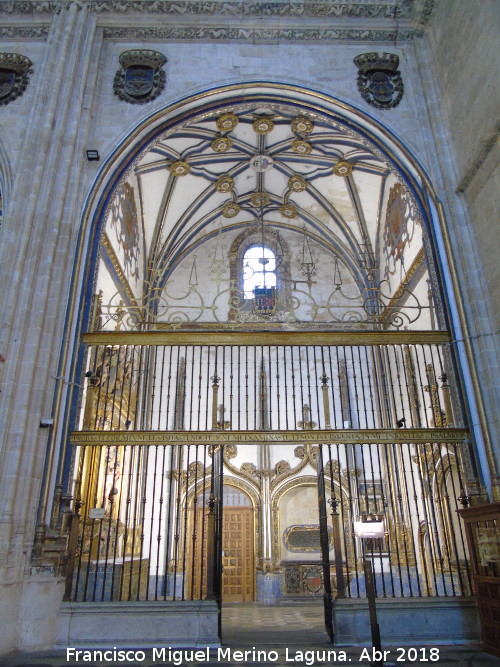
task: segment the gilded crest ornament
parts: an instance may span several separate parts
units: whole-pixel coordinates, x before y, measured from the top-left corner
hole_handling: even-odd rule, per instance
[[[304,140],[300,139],[295,139],[291,145],[292,151],[299,154],[308,154],[312,151],[312,147],[310,143]]]
[[[216,125],[220,132],[228,132],[234,129],[238,125],[239,119],[235,114],[231,113],[226,113],[219,116],[216,120]]]
[[[274,128],[274,123],[272,119],[268,117],[261,117],[254,120],[252,125],[255,132],[262,135],[265,135],[271,132]]]
[[[176,161],[169,166],[169,170],[171,174],[178,177],[186,175],[190,172],[190,166],[187,162],[183,161]]]
[[[305,135],[309,134],[313,131],[314,127],[313,121],[303,116],[299,116],[291,121],[291,125],[292,131],[296,133],[301,135]]]
[[[298,174],[294,174],[296,175],[291,176],[288,181],[288,185],[290,189],[296,192],[301,192],[306,190],[307,186],[307,182],[304,177]]]
[[[281,205],[279,210],[281,214],[285,217],[289,218],[293,218],[297,217],[298,213],[296,206],[292,204],[286,203],[282,205]]]
[[[402,99],[404,88],[401,74],[398,70],[399,58],[396,54],[384,53],[381,57],[376,51],[355,56],[354,62],[359,69],[357,81],[358,88],[364,100],[376,108],[385,109],[396,107]]]
[[[231,218],[236,216],[240,211],[241,208],[240,205],[235,202],[229,202],[222,207],[222,215],[227,218]]]
[[[251,195],[251,201],[252,205],[260,208],[265,206],[269,204],[270,198],[268,193],[264,192],[256,192]]]
[[[24,93],[29,81],[29,77],[32,72],[32,62],[26,57],[22,55],[13,53],[0,53],[0,106],[7,104],[19,97]]]
[[[353,165],[347,161],[340,160],[333,166],[333,173],[338,176],[342,177],[346,177],[352,173],[353,169]]]
[[[165,89],[166,75],[162,68],[167,61],[166,57],[158,52],[146,49],[135,49],[121,53],[119,60],[122,68],[116,72],[113,84],[113,92],[122,100],[134,104],[143,104],[153,100]]]
[[[224,152],[228,150],[232,147],[232,140],[228,137],[224,136],[220,136],[213,141],[211,145],[212,149],[216,152]]]
[[[222,193],[226,193],[231,191],[234,187],[234,181],[232,177],[228,175],[223,175],[217,180],[215,184],[215,188],[218,192]]]

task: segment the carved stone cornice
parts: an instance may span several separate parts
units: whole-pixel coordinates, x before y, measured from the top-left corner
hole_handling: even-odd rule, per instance
[[[63,9],[67,8],[71,5],[73,0],[0,0],[0,15],[19,14],[23,15],[30,14],[28,15],[54,14],[58,13]]]
[[[41,39],[46,40],[49,33],[49,25],[37,25],[35,26],[14,26],[8,27],[4,26],[0,26],[0,39]]]
[[[423,35],[421,29],[410,28],[397,30],[392,28],[387,29],[343,28],[326,28],[318,27],[300,28],[294,25],[287,28],[281,28],[210,26],[206,27],[198,26],[179,26],[157,27],[153,26],[133,27],[104,27],[104,38],[129,40],[146,39],[156,39],[174,41],[208,41],[215,40],[219,41],[261,42],[265,43],[276,42],[316,42],[326,43],[346,40],[368,42],[408,42]]]
[[[415,0],[381,0],[369,2],[362,0],[352,0],[336,2],[266,2],[259,0],[249,2],[242,0],[217,1],[181,0],[172,1],[162,0],[79,0],[78,5],[85,5],[94,13],[142,13],[173,16],[201,16],[250,17],[261,18],[266,17],[329,18],[351,17],[378,20],[383,18],[416,19],[422,23],[431,12],[435,0],[427,0],[421,9]],[[1,0],[0,5],[0,14],[47,14],[56,13],[69,6],[76,0]]]
[[[410,41],[422,35],[432,13],[436,0],[347,0],[336,2],[275,2],[232,0],[226,2],[193,0],[26,0],[0,0],[0,16],[29,16],[33,20],[43,20],[68,8],[74,3],[92,13],[103,16],[105,23],[105,37],[116,39],[220,40],[235,41],[308,41],[319,42],[345,40],[369,42]],[[125,26],[131,15],[138,16],[167,17],[173,21],[183,21],[184,25],[154,26]],[[200,20],[218,20],[217,24],[200,26]],[[275,26],[262,27],[262,19],[268,22],[278,22]],[[23,30],[35,31],[37,26],[25,26]],[[27,37],[40,37],[34,34],[23,34]],[[5,36],[20,37],[16,33]],[[234,25],[227,25],[233,19]]]
[[[320,18],[361,17],[371,19],[391,18],[406,19],[413,18],[417,13],[415,0],[404,0],[398,4],[393,0],[380,0],[366,3],[362,0],[353,0],[337,2],[285,2],[281,1],[269,2],[258,0],[250,2],[239,0],[220,2],[215,1],[183,0],[172,2],[159,2],[155,0],[90,0],[89,5],[97,12],[125,11],[138,11],[156,14],[181,15],[240,17],[277,17]]]

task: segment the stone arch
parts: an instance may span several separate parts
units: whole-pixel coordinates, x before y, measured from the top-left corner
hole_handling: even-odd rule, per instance
[[[450,316],[456,338],[465,340],[457,345],[466,384],[477,390],[476,397],[469,393],[472,424],[480,424],[480,419],[474,419],[481,410],[479,388],[474,379],[474,370],[469,368],[467,342],[465,338],[465,316],[458,306],[458,288],[449,267],[452,261],[442,209],[428,177],[415,155],[384,125],[353,106],[315,90],[284,84],[260,82],[249,82],[244,84],[234,84],[193,95],[149,116],[128,135],[117,149],[104,163],[88,198],[83,216],[80,245],[78,252],[70,302],[73,306],[69,315],[68,331],[73,344],[67,346],[68,362],[72,364],[72,376],[77,381],[81,371],[81,358],[73,352],[78,346],[79,337],[89,319],[93,276],[99,244],[99,233],[113,192],[138,159],[155,140],[158,135],[201,114],[224,110],[243,101],[269,100],[277,104],[285,103],[294,106],[298,113],[322,114],[344,126],[347,132],[357,133],[372,146],[408,188],[433,241],[433,251],[441,267],[441,280],[448,299]],[[493,455],[489,448],[485,449],[482,430],[479,425],[474,427],[484,476],[488,486],[489,478],[488,464]],[[66,410],[66,432],[70,429],[70,410]]]
[[[285,482],[273,493],[271,501],[271,509],[273,529],[272,559],[273,567],[278,567],[279,561],[280,546],[279,541],[279,508],[280,500],[292,489],[302,486],[307,486],[317,488],[317,477],[312,475],[303,475],[292,478]],[[336,481],[334,482],[337,494],[345,494],[345,489],[341,488]],[[325,478],[326,492],[329,495],[331,486],[331,480]]]

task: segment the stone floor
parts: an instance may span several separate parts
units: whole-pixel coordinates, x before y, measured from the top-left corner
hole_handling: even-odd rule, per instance
[[[129,660],[116,661],[83,660],[66,659],[65,651],[49,651],[28,653],[16,652],[0,658],[0,667],[73,667],[78,664],[87,667],[151,667],[166,664],[178,667],[201,667],[205,665],[264,667],[299,667],[315,665],[375,665],[382,667],[382,663],[372,661],[371,648],[365,650],[361,647],[340,648],[330,645],[323,627],[322,604],[302,604],[265,607],[253,604],[224,604],[222,618],[222,649],[210,649],[207,662],[207,653],[191,655],[191,651],[182,651],[179,655],[161,656],[153,661],[152,650],[145,651],[145,659],[140,655],[131,655]],[[383,666],[411,667],[417,664],[430,666],[485,667],[500,665],[500,658],[484,653],[479,645],[453,646],[415,646],[412,653],[408,647],[402,648],[384,646],[382,637],[383,650],[387,652]]]

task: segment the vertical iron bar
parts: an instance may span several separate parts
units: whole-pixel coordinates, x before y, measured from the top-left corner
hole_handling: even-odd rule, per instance
[[[176,468],[175,473],[177,477],[177,484],[175,510],[174,547],[173,560],[174,558],[173,581],[173,600],[175,600],[177,595],[177,577],[180,554],[180,545],[181,507],[182,479],[183,457],[183,445],[177,445],[176,459],[175,464]]]
[[[172,559],[171,557],[174,548],[174,544],[172,540],[174,533],[175,516],[173,512],[174,508],[175,491],[174,487],[175,483],[174,467],[175,463],[176,447],[175,445],[170,445],[169,481],[168,488],[167,513],[166,528],[165,560],[164,577],[164,600],[166,600],[168,590],[167,581],[168,583],[169,572],[172,568],[170,563]]]
[[[148,553],[149,557],[148,561],[150,564],[153,553],[153,538],[155,514],[156,500],[156,490],[158,470],[158,445],[155,444],[154,457],[153,486],[151,500],[151,514],[149,532],[149,548]],[[149,600],[149,581],[146,590],[146,600]],[[161,503],[160,505],[160,513],[161,511]],[[140,583],[140,576],[139,581]]]
[[[193,509],[192,516],[192,533],[191,556],[191,582],[189,598],[193,601],[194,597],[195,572],[197,539],[197,518],[198,511],[197,507],[198,501],[198,465],[199,445],[195,445],[195,451],[194,480],[193,487],[194,489],[192,505]]]
[[[285,404],[285,429],[288,430],[289,428],[289,412],[288,397],[288,393],[287,366],[288,366],[286,353],[288,345],[283,347],[283,358],[284,378],[285,384],[284,388]]]
[[[163,526],[162,524],[164,500],[164,488],[166,472],[165,467],[167,445],[163,444],[161,447],[162,457],[160,475],[160,487],[158,504],[159,504],[157,532],[156,537],[156,556],[155,589],[154,599],[158,600],[159,575],[160,561],[160,552],[162,537],[162,530]],[[153,533],[153,523],[150,531]],[[165,527],[169,530],[168,522]]]
[[[323,446],[319,445],[317,474],[318,486],[318,503],[321,553],[323,578],[323,598],[326,630],[331,643],[334,641],[333,616],[332,594],[330,574],[329,541],[328,536],[328,526],[326,504],[325,484],[323,450]]]
[[[182,552],[182,581],[181,600],[185,600],[186,582],[187,567],[186,563],[187,555],[187,546],[189,542],[188,531],[188,519],[189,509],[188,505],[189,497],[190,473],[190,461],[191,445],[184,446],[186,454],[185,488],[184,493],[184,506]]]
[[[332,523],[334,547],[336,580],[336,598],[345,598],[345,585],[343,571],[343,563],[340,534],[340,525],[338,509],[339,501],[336,496],[335,484],[332,457],[331,445],[329,443],[328,448],[331,488],[331,496],[330,500]],[[340,494],[342,494],[341,486],[339,486]]]

